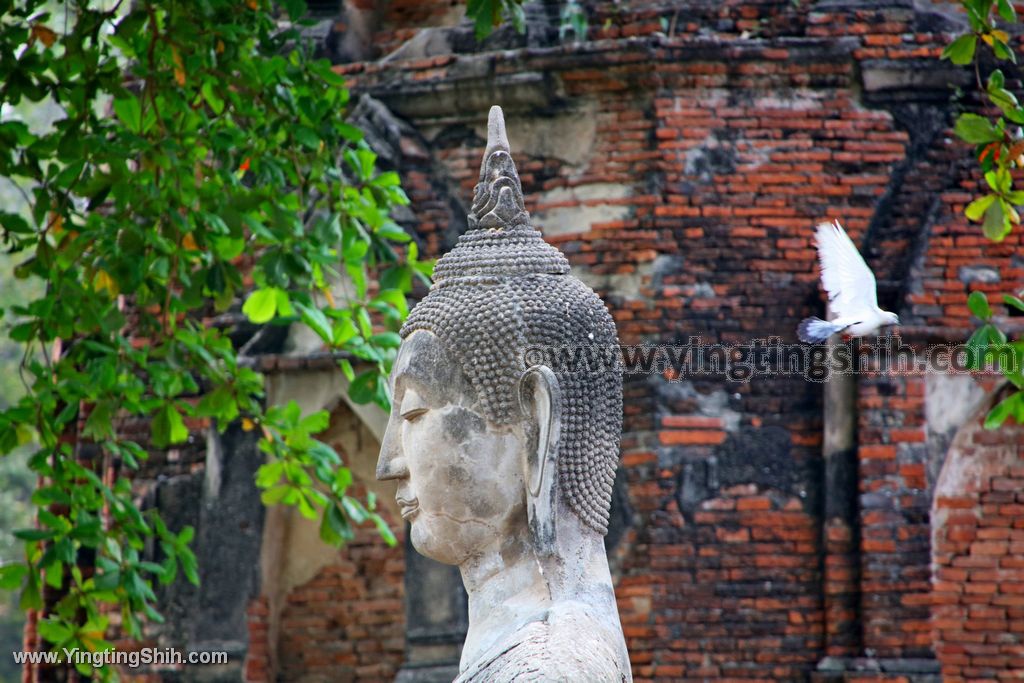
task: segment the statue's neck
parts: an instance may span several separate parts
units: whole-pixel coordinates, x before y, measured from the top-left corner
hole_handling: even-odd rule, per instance
[[[468,596],[469,624],[462,655],[462,669],[482,655],[492,646],[512,633],[524,624],[542,617],[550,606],[550,594],[525,536],[507,539],[488,548],[481,554],[459,565]]]
[[[612,584],[603,537],[584,526],[577,516],[565,509],[557,522],[556,551],[552,556],[539,558],[553,601],[578,600],[612,613],[618,618],[618,613],[611,590]]]
[[[469,627],[463,650],[460,669],[464,670],[498,643],[503,642],[516,631],[531,622],[544,620],[553,605],[566,601],[582,602],[618,628],[619,621],[602,537],[582,526],[575,515],[564,509],[558,524],[557,552],[552,556],[539,558],[526,530],[518,538],[506,539],[459,566],[469,600]]]

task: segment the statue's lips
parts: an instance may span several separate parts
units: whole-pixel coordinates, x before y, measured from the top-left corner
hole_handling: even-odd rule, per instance
[[[400,496],[396,496],[396,501],[400,507],[400,512],[403,519],[408,520],[412,518],[419,510],[419,503],[417,498],[406,499]]]

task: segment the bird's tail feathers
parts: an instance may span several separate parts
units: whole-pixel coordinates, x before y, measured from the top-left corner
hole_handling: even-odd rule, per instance
[[[843,326],[814,317],[807,317],[798,326],[797,331],[797,335],[800,340],[806,343],[820,343],[825,341],[832,335],[842,330]]]

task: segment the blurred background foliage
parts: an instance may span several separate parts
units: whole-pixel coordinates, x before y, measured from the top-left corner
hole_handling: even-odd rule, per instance
[[[11,534],[14,529],[32,526],[33,520],[30,498],[36,479],[28,466],[28,458],[32,445],[24,445],[0,460],[0,564],[17,561],[22,553],[20,542]],[[24,352],[23,346],[10,340],[5,331],[0,336],[0,410],[10,407],[24,395],[25,389],[19,370]],[[14,303],[27,301],[38,296],[43,284],[36,279],[17,279],[12,272],[18,261],[16,257],[0,250],[0,310],[6,310]],[[10,592],[0,592],[0,654],[22,649],[24,615],[18,607],[18,594]],[[49,103],[26,103],[14,108],[4,108],[0,113],[0,121],[14,114],[35,130],[45,130],[60,112]],[[29,209],[23,197],[7,179],[0,177],[0,206],[28,217]],[[0,683],[14,683],[21,680],[21,669],[10,656],[0,656]]]

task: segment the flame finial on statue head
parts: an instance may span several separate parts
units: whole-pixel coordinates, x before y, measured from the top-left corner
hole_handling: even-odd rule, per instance
[[[482,160],[480,174],[468,220],[469,230],[461,236],[455,248],[439,260],[434,272],[435,286],[441,287],[466,278],[512,277],[530,274],[567,274],[570,266],[562,253],[544,241],[540,233],[531,226],[529,214],[526,210],[520,181],[507,138],[501,107],[493,106],[489,113],[487,142]]]
[[[488,135],[487,144],[483,157],[484,162],[489,158],[492,153],[496,151],[503,151],[511,156],[511,149],[507,137],[505,123],[501,106],[495,105],[490,108],[489,112],[487,130]],[[482,162],[481,171],[481,180],[483,180],[484,165]]]
[[[473,205],[469,217],[470,228],[493,228],[506,229],[529,228],[529,216],[525,208],[520,180],[512,156],[506,132],[503,113],[499,105],[490,108],[488,123],[488,138],[481,165],[479,182],[475,189]]]

